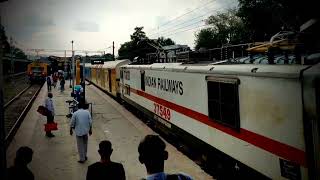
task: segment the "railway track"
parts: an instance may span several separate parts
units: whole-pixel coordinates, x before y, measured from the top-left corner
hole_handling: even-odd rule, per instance
[[[31,85],[24,89],[17,95],[9,101],[4,105],[5,127],[5,139],[6,147],[8,147],[24,118],[31,107],[33,102],[37,96],[41,89],[42,85],[36,84],[32,85]]]
[[[25,72],[24,73],[20,73],[9,75],[4,77],[4,85],[3,89],[4,93],[4,103],[6,104],[11,100],[18,94],[26,88],[29,87],[30,84]]]

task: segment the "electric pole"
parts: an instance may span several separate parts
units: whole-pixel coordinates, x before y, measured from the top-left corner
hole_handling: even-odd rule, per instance
[[[71,41],[72,45],[72,53],[71,68],[70,66],[71,70],[71,74],[70,72],[71,77],[70,82],[70,88],[72,88],[72,93],[74,93],[74,56],[73,45],[74,41],[73,40]],[[71,82],[72,80],[72,84],[71,86]]]
[[[115,48],[114,45],[114,40],[112,45],[113,51],[113,61],[115,61],[114,48]]]
[[[87,60],[88,54],[88,52],[85,52],[86,56],[85,54],[85,58],[83,58],[83,63],[82,74],[83,72],[82,77],[83,91],[83,104],[87,103],[86,102],[86,95],[85,80],[85,64]]]

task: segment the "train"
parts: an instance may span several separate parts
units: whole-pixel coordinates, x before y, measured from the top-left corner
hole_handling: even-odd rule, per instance
[[[40,83],[45,81],[50,69],[50,67],[48,63],[46,63],[38,61],[31,62],[33,63],[28,64],[27,69],[27,74],[29,79],[31,83]]]
[[[268,58],[264,59],[260,56],[248,58],[249,57],[239,58],[234,62],[226,61],[199,63],[165,63],[137,64],[127,60],[110,61],[100,65],[93,65],[87,62],[83,68],[86,80],[92,83],[116,99],[133,108],[145,117],[151,125],[169,137],[187,145],[200,157],[202,166],[206,169],[222,179],[227,178],[268,179],[315,179],[319,176],[320,148],[319,144],[320,83],[320,53],[304,57],[305,63],[298,64],[292,59],[283,64],[284,56],[276,58],[278,63],[268,65]]]

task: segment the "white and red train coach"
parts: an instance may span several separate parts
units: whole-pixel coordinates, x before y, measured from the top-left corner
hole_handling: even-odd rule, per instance
[[[221,161],[222,167],[227,166],[239,172],[243,170],[253,172],[248,177],[254,175],[275,179],[308,179],[311,166],[315,172],[317,168],[315,164],[319,163],[319,130],[319,114],[320,90],[319,85],[320,65],[309,66],[305,65],[275,65],[241,64],[233,65],[165,63],[157,63],[149,65],[123,65],[120,69],[120,91],[122,99],[150,116],[159,124],[169,130],[171,134],[178,134],[192,142],[197,142],[196,145],[206,159],[210,158],[214,161]],[[219,156],[212,152],[218,152]]]

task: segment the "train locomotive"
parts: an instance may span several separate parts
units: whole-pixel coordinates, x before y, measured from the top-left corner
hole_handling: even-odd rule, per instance
[[[112,96],[119,99],[132,106],[150,120],[152,124],[166,134],[188,145],[198,153],[206,167],[213,169],[218,177],[223,177],[265,179],[313,179],[317,173],[319,161],[319,132],[320,92],[320,63],[308,64],[274,64],[244,63],[244,57],[241,64],[215,62],[190,64],[181,62],[171,63],[134,64],[127,60],[119,60],[106,62],[102,65],[85,64],[85,78]]]
[[[40,83],[45,81],[48,74],[49,68],[50,67],[49,64],[43,62],[35,61],[29,64],[28,63],[27,70],[27,74],[31,83]]]

